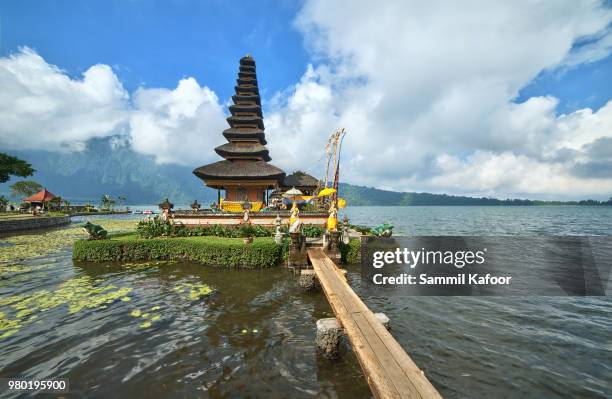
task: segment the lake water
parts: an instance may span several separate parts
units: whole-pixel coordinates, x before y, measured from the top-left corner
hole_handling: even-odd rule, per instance
[[[69,378],[72,397],[311,397],[315,396],[349,398],[368,397],[370,393],[353,352],[346,349],[340,359],[331,363],[317,354],[314,345],[316,319],[333,315],[322,293],[304,294],[297,290],[295,276],[283,268],[247,271],[222,271],[187,263],[107,265],[73,264],[70,243],[84,235],[74,226],[35,235],[23,235],[0,238],[0,338],[0,355],[0,377]],[[612,300],[608,297],[512,297],[363,297],[372,310],[384,312],[391,318],[393,335],[446,398],[484,398],[499,397],[558,398],[566,397],[599,398],[612,397]],[[612,207],[357,207],[344,210],[354,224],[374,225],[390,220],[398,233],[414,235],[612,235]],[[201,299],[189,299],[189,286],[209,285],[215,293]],[[347,266],[352,286],[360,293],[359,265]],[[122,216],[105,223],[117,232],[127,227],[116,220],[133,218]]]

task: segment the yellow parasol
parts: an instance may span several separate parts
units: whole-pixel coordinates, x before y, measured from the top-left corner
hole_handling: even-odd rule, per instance
[[[330,195],[336,192],[336,190],[332,188],[325,188],[319,192],[317,196],[318,198]]]

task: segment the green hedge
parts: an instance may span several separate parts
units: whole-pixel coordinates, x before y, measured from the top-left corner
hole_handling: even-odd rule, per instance
[[[346,264],[356,264],[360,262],[361,256],[360,249],[361,251],[361,239],[353,238],[349,240],[349,244],[345,244],[341,241],[340,243],[341,261]]]
[[[73,252],[73,259],[80,261],[100,262],[113,261],[177,260],[187,260],[199,262],[204,265],[231,268],[235,267],[252,268],[264,268],[277,265],[283,259],[283,247],[278,245],[270,238],[256,238],[252,244],[244,244],[241,239],[209,237],[195,237],[140,239],[133,235],[124,235],[105,240],[82,240],[75,242]]]

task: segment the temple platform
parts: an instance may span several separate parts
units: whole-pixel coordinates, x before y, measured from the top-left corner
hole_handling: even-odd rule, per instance
[[[187,211],[183,212],[178,211],[173,214],[174,223],[181,223],[187,226],[216,225],[214,224],[227,225],[238,225],[243,223],[243,214],[226,212],[221,213],[217,213],[202,211],[196,213]],[[249,216],[251,224],[265,226],[274,227],[277,214],[281,219],[283,224],[288,224],[290,216],[290,211],[276,211],[272,212],[252,212]],[[315,225],[325,227],[327,222],[328,214],[323,212],[301,212],[299,216],[303,225]]]

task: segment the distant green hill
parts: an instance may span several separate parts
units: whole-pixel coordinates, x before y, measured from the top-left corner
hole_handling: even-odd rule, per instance
[[[31,179],[37,181],[54,193],[68,199],[75,204],[87,202],[98,205],[102,194],[108,194],[115,198],[120,195],[127,195],[127,204],[155,204],[167,197],[176,204],[189,204],[195,199],[206,205],[217,200],[216,190],[208,188],[192,174],[193,167],[156,164],[153,157],[136,153],[127,145],[112,145],[114,138],[89,140],[85,151],[61,154],[42,151],[12,151],[11,153],[31,163],[37,171]],[[520,200],[502,200],[491,198],[477,198],[439,194],[407,192],[397,192],[341,183],[339,189],[341,197],[345,198],[350,206],[370,205],[385,206],[446,205],[529,205],[574,204],[599,205],[599,201],[559,202]],[[8,183],[0,184],[0,194],[8,195],[10,191],[8,186],[19,179],[13,179]],[[612,204],[611,200],[602,204]]]
[[[167,197],[177,204],[187,204],[196,199],[203,204],[207,204],[216,199],[216,191],[206,187],[191,172],[193,168],[174,165],[157,165],[152,157],[136,153],[128,146],[112,145],[110,139],[95,139],[88,141],[85,151],[61,154],[42,151],[10,152],[31,163],[36,170],[36,174],[30,178],[37,181],[54,193],[70,200],[74,203],[88,202],[97,204],[103,194],[108,194],[115,198],[120,195],[126,195],[128,204],[154,204]],[[19,179],[13,178],[10,182],[0,185],[0,193],[9,194],[8,186]]]
[[[612,197],[609,201],[603,202],[593,200],[577,201],[542,201],[536,200],[514,199],[503,200],[492,198],[480,198],[442,194],[421,193],[411,192],[396,192],[367,187],[341,183],[339,185],[339,195],[346,200],[349,205],[356,206],[376,205],[379,206],[442,206],[461,205],[465,206],[502,205],[506,206],[521,205],[612,205]]]

